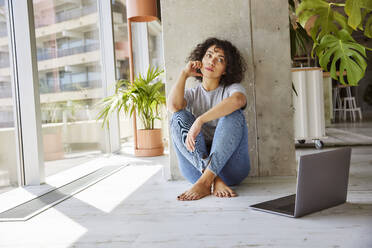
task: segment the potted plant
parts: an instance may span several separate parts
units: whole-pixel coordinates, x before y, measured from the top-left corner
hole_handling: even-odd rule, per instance
[[[64,158],[64,153],[67,145],[64,137],[68,136],[67,135],[66,130],[67,122],[75,121],[75,113],[82,108],[81,104],[75,101],[69,101],[65,102],[58,102],[46,103],[42,104],[41,109],[42,118],[43,124],[43,134],[44,154],[44,158],[46,161],[62,159]]]
[[[306,138],[313,138],[316,148],[321,149],[324,144],[318,139],[325,136],[325,122],[330,123],[333,114],[332,99],[332,78],[343,84],[354,86],[364,77],[366,66],[366,47],[354,40],[351,34],[355,31],[364,31],[364,37],[372,37],[372,18],[369,14],[372,10],[372,1],[352,0],[337,1],[327,0],[288,0],[290,9],[290,27],[292,60],[307,59],[310,67],[310,59],[319,64],[320,68],[292,68],[293,85],[297,91],[293,99],[295,110],[295,135],[299,143],[304,143]],[[344,75],[348,78],[345,82]],[[309,81],[305,87],[305,81]]]
[[[144,128],[137,130],[137,146],[135,150],[135,156],[155,156],[162,155],[164,150],[162,140],[161,129],[157,129],[154,124],[156,119],[160,120],[161,110],[161,106],[165,104],[165,90],[164,83],[158,78],[164,71],[154,67],[149,67],[146,77],[139,75],[134,79],[133,83],[124,79],[118,80],[115,85],[115,92],[113,95],[103,98],[98,104],[101,110],[98,115],[97,120],[103,119],[102,127],[106,124],[109,127],[109,116],[113,113],[119,113],[122,109],[126,115],[131,116],[135,110],[138,117],[142,123]]]
[[[43,119],[43,124],[44,124],[42,129],[43,133],[43,142],[44,160],[46,161],[59,160],[64,158],[64,154],[62,134],[62,126],[57,123],[61,122],[59,117],[61,105],[60,103],[48,103],[46,104],[42,104],[41,111]]]
[[[370,14],[372,11],[372,1],[368,0],[346,0],[342,1],[322,0],[289,0],[290,5],[294,11],[297,24],[307,31],[313,42],[312,56],[316,55],[318,59],[319,64],[324,71],[330,71],[330,76],[341,83],[353,86],[357,86],[359,81],[364,77],[367,65],[366,60],[366,50],[372,50],[359,43],[351,36],[354,31],[362,32],[365,37],[372,38],[372,17]],[[344,79],[344,73],[346,73],[347,82]]]

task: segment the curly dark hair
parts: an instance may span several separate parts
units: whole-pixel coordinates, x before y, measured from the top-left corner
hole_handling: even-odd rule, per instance
[[[186,61],[186,62],[191,61],[202,61],[207,49],[214,45],[218,48],[223,50],[224,52],[226,64],[226,74],[222,75],[220,81],[220,85],[226,86],[230,85],[234,83],[239,83],[243,80],[245,69],[246,71],[246,65],[244,60],[237,48],[230,42],[226,40],[222,40],[215,38],[209,38],[201,43],[196,46],[196,47],[190,54]],[[202,77],[197,76],[199,77],[195,77],[198,81],[202,81]]]

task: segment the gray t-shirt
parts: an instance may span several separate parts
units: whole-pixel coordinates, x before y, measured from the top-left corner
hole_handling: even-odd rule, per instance
[[[219,86],[219,87],[213,90],[209,91],[205,90],[200,82],[196,87],[185,90],[184,98],[187,102],[186,110],[191,112],[196,118],[209,110],[219,103],[224,99],[231,96],[234,92],[241,92],[247,97],[245,89],[240,83],[235,83],[225,87],[225,91],[223,86]],[[203,125],[202,130],[204,136],[207,144],[211,144],[218,121],[218,119],[206,123]],[[247,106],[245,106],[241,109],[243,109]]]

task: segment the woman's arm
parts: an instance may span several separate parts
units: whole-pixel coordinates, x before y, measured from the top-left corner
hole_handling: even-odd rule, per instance
[[[203,124],[210,121],[214,120],[227,115],[245,106],[246,102],[246,98],[244,94],[239,92],[234,92],[230,97],[226,98],[223,100],[218,104],[197,118],[203,123]]]
[[[167,103],[168,110],[173,113],[178,111],[186,107],[186,101],[184,98],[184,93],[186,81],[188,77],[186,73],[185,73],[183,69],[179,76],[177,83],[173,86],[168,98]]]
[[[214,120],[227,115],[245,106],[246,102],[246,98],[244,94],[239,92],[235,92],[229,97],[223,100],[218,104],[197,118],[191,127],[187,135],[185,143],[188,150],[194,151],[195,147],[195,140],[197,136],[200,132],[203,124],[212,120]]]
[[[181,72],[178,79],[177,83],[173,86],[171,91],[168,97],[167,104],[168,110],[173,113],[185,108],[187,104],[186,100],[184,98],[184,94],[186,81],[188,77],[193,76],[202,76],[202,74],[197,72],[197,69],[200,69],[202,65],[200,61],[189,61],[185,67]]]

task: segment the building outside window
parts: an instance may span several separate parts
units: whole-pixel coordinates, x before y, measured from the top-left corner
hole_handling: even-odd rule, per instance
[[[13,106],[14,99],[11,82],[11,71],[9,67],[10,63],[9,47],[10,39],[8,33],[8,10],[4,1],[0,1],[0,194],[13,188],[18,185],[17,171],[16,148],[15,128]]]
[[[81,0],[77,1],[63,0],[33,0],[36,47],[39,82],[40,105],[45,173],[47,177],[80,164],[101,155],[105,150],[105,134],[100,122],[96,121],[98,110],[96,104],[104,95],[101,72],[101,56],[98,7],[96,0]],[[0,0],[0,150],[0,193],[18,185],[16,145],[14,123],[13,102],[9,48],[10,40],[8,36],[8,11],[4,1]],[[126,0],[112,0],[112,4],[114,28],[114,42],[116,62],[116,79],[129,79],[129,54],[126,11]],[[150,64],[163,68],[161,40],[161,28],[159,22],[149,24],[149,50]],[[133,135],[132,119],[120,112],[120,137],[122,143],[130,141]],[[113,86],[115,82],[106,82]]]
[[[40,95],[45,165],[45,175],[49,176],[98,156],[104,151],[105,144],[104,131],[101,127],[101,123],[96,121],[98,110],[96,104],[103,96],[104,92],[101,80],[101,69],[100,46],[98,8],[96,0],[69,1],[65,0],[58,1],[50,0],[33,0],[34,7],[35,29],[39,76]],[[119,25],[125,26],[125,17],[122,11],[125,7],[114,1],[113,5],[118,6],[114,14]]]

